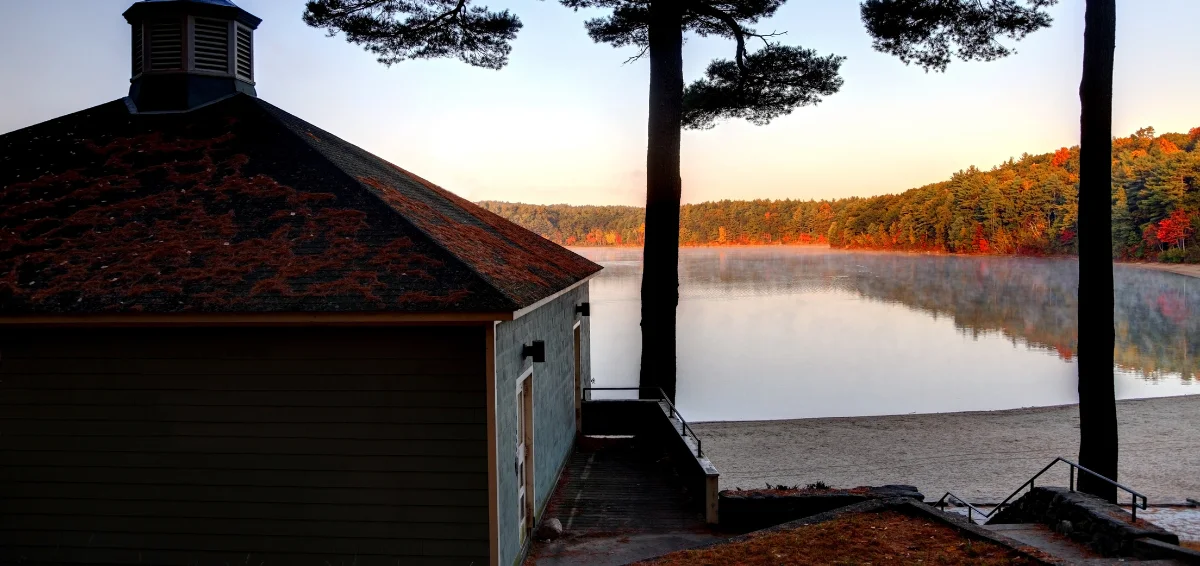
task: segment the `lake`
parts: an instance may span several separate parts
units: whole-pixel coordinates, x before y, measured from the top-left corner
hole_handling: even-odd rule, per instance
[[[825,247],[684,248],[680,255],[680,302],[678,312],[678,406],[687,419],[697,421],[756,420],[989,410],[1076,403],[1075,318],[1078,265],[1074,259],[953,256],[831,250]],[[1115,267],[1117,336],[1116,392],[1119,399],[1200,393],[1200,278],[1119,265]],[[591,283],[592,371],[596,387],[637,386],[640,349],[639,302],[642,251],[638,248],[573,248],[606,268]],[[594,398],[617,397],[621,394],[597,392]]]

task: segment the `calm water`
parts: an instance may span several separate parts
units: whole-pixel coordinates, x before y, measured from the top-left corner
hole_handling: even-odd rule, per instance
[[[690,248],[681,251],[678,349],[678,406],[689,420],[751,420],[1003,409],[1076,403],[1075,314],[1076,260],[1066,259],[931,256],[867,252],[845,252],[812,247]],[[1122,399],[1200,393],[1200,279],[1117,265],[1117,396]],[[640,347],[639,304],[641,249],[580,247],[576,251],[607,268],[591,283],[593,373],[597,386],[636,386]]]

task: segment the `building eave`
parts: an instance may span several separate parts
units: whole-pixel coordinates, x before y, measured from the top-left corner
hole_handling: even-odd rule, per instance
[[[189,327],[212,326],[346,326],[379,325],[479,324],[513,320],[515,312],[499,312],[389,313],[199,313],[153,314],[138,313],[120,314],[56,315],[0,315],[0,328],[27,327]]]
[[[598,275],[598,271],[551,295],[517,311],[473,312],[389,313],[210,313],[183,313],[161,314],[137,313],[102,314],[50,314],[0,315],[0,327],[119,327],[142,326],[174,327],[221,326],[308,326],[461,324],[489,323],[511,321],[534,311],[585,284]]]
[[[511,313],[511,318],[507,320],[515,320],[557,299],[567,293],[585,284],[598,275],[601,271],[596,271],[571,285],[526,307],[520,309]]]

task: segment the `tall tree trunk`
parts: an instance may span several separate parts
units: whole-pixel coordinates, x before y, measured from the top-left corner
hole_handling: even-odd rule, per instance
[[[1080,421],[1079,464],[1117,482],[1118,440],[1114,384],[1114,292],[1111,217],[1111,124],[1113,71],[1116,17],[1114,0],[1086,0],[1083,74],[1080,88],[1081,128],[1080,181],[1078,213],[1079,275],[1078,300],[1078,382]],[[1111,501],[1116,501],[1116,487],[1081,473],[1079,489]]]
[[[673,402],[676,385],[676,309],[678,302],[678,255],[681,190],[680,165],[683,79],[682,64],[682,0],[651,0],[648,32],[650,69],[648,133],[646,218],[641,299],[642,352],[640,382],[642,397],[657,397],[659,386]]]

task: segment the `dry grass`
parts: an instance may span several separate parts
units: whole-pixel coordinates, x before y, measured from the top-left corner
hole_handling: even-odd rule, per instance
[[[790,564],[966,564],[986,566],[1035,564],[1035,562],[1008,549],[991,543],[966,539],[951,527],[891,511],[879,513],[854,514],[818,524],[758,535],[746,541],[732,543],[706,549],[681,551],[663,556],[649,563],[661,566],[722,566],[729,565],[748,566]]]
[[[1181,541],[1181,545],[1186,548],[1193,550],[1200,551],[1200,541]]]

